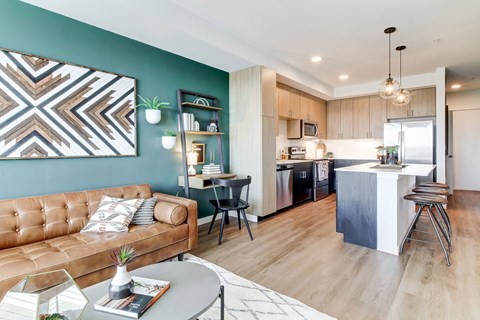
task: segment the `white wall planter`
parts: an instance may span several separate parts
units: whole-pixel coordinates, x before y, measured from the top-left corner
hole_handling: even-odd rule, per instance
[[[160,122],[161,118],[161,110],[155,109],[146,109],[146,114],[145,112],[147,122],[151,124],[156,124]]]
[[[176,136],[162,136],[162,144],[165,149],[172,149],[176,143]]]

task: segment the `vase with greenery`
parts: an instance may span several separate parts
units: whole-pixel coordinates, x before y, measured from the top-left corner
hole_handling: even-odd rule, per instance
[[[125,298],[129,296],[133,293],[134,283],[133,279],[127,271],[126,266],[136,258],[138,254],[136,250],[132,246],[124,245],[120,247],[112,250],[110,254],[111,258],[113,262],[117,267],[117,271],[109,287],[109,298],[116,300]]]
[[[396,157],[398,156],[398,150],[399,146],[397,145],[393,146],[385,146],[384,149],[386,150],[387,156],[387,163],[391,165],[399,164]]]
[[[172,130],[166,130],[163,136],[162,137],[162,144],[165,149],[172,149],[176,143],[176,132]]]
[[[167,102],[160,102],[160,100],[158,96],[156,96],[152,99],[142,97],[142,96],[138,95],[138,96],[141,101],[141,103],[136,105],[138,106],[136,107],[145,107],[146,109],[146,119],[148,123],[152,124],[156,124],[160,122],[161,118],[161,109],[170,108],[171,108],[169,103]]]

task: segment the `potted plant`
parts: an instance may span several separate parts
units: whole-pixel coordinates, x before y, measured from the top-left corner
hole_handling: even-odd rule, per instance
[[[384,149],[386,150],[387,154],[387,163],[391,165],[393,165],[397,164],[396,154],[397,156],[398,154],[398,150],[399,146],[397,145],[393,146],[385,146]]]
[[[125,298],[129,296],[133,293],[134,283],[132,278],[126,269],[127,265],[131,262],[136,258],[138,254],[136,250],[131,246],[127,245],[123,245],[118,248],[112,250],[110,254],[111,258],[113,262],[117,267],[117,271],[109,287],[109,298],[116,300]]]
[[[167,102],[160,102],[160,101],[157,95],[153,99],[145,98],[141,97],[143,96],[138,95],[141,101],[142,102],[136,106],[139,107],[145,107],[146,109],[146,119],[148,123],[152,124],[156,124],[160,122],[161,118],[161,110],[159,109],[170,108],[170,104]]]
[[[162,144],[165,149],[172,149],[174,146],[176,142],[176,132],[172,130],[166,130],[163,136],[162,137]]]

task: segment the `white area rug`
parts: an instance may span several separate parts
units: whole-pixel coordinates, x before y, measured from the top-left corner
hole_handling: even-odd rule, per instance
[[[311,320],[309,319],[329,320],[334,319],[292,298],[283,295],[234,274],[214,264],[190,254],[185,254],[185,261],[201,264],[211,269],[217,273],[225,290],[225,319],[252,320]],[[218,299],[214,305],[198,319],[205,320],[215,320],[220,319],[220,299]]]

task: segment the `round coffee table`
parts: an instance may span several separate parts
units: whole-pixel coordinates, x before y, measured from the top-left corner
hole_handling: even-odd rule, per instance
[[[151,265],[134,270],[129,273],[134,276],[170,281],[170,287],[141,317],[142,320],[154,319],[195,319],[206,311],[213,305],[217,298],[221,297],[221,320],[224,316],[224,310],[223,287],[217,274],[209,268],[199,264],[187,262],[164,262]],[[108,313],[97,311],[93,309],[93,304],[108,292],[108,287],[111,280],[107,280],[83,289],[83,291],[89,300],[83,319],[126,319],[125,317]]]

